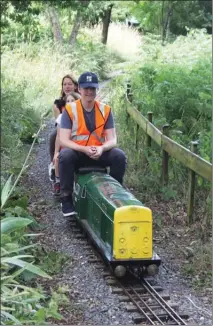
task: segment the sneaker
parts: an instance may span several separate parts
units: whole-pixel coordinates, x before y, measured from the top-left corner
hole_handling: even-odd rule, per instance
[[[60,195],[60,183],[59,182],[55,182],[54,184],[53,182],[53,195],[58,196]]]
[[[74,209],[74,206],[73,205],[71,196],[66,196],[68,197],[62,197],[61,200],[61,204],[63,216],[66,216],[64,217],[75,215],[76,213]]]
[[[55,169],[53,163],[51,162],[48,167],[49,180],[52,182],[56,181],[55,180]]]

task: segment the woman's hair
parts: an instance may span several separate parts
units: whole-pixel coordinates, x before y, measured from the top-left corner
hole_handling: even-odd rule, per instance
[[[65,75],[62,79],[62,81],[61,86],[62,84],[61,93],[61,98],[63,98],[67,95],[63,92],[63,83],[65,78],[69,78],[74,83],[75,87],[76,87],[75,92],[78,92],[78,82],[76,78],[72,75],[70,74]]]
[[[65,100],[61,99],[56,99],[54,102],[54,103],[59,110],[61,114],[62,112],[63,106],[64,108],[66,104]]]
[[[75,92],[72,92],[66,96],[65,99],[66,100],[68,99],[66,98],[70,95],[76,100],[80,99],[81,97],[79,93]]]

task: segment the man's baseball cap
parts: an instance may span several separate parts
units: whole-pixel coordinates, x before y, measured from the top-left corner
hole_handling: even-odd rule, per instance
[[[99,86],[98,82],[98,78],[97,75],[91,72],[86,72],[82,74],[81,74],[78,80],[79,87],[82,88],[87,88],[89,87],[94,88],[98,88]]]

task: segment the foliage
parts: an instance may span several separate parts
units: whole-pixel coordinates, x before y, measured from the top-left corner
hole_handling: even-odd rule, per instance
[[[170,123],[170,136],[175,140],[187,147],[188,147],[191,140],[199,139],[206,148],[202,148],[203,157],[210,158],[211,154],[210,144],[207,144],[207,136],[211,128],[211,118],[212,114],[211,109],[211,87],[212,77],[210,71],[211,62],[210,39],[203,31],[197,32],[191,31],[186,39],[181,38],[176,40],[172,45],[169,45],[165,48],[158,45],[158,57],[153,50],[152,56],[149,55],[149,62],[146,64],[140,62],[132,68],[132,82],[133,104],[140,109],[145,116],[149,110],[153,112],[154,124],[160,129],[165,122]]]
[[[33,109],[30,103],[26,101],[23,94],[25,90],[23,83],[15,87],[15,82],[8,78],[7,80],[2,74],[2,89],[1,106],[2,112],[1,116],[2,140],[2,164],[3,170],[7,170],[8,173],[15,172],[20,165],[20,161],[23,162],[23,154],[22,149],[24,143],[32,143],[33,140],[32,135],[37,131],[39,124],[39,116]]]
[[[36,42],[40,41],[41,39],[52,40],[53,38],[49,18],[48,11],[49,6],[54,7],[56,14],[59,18],[58,22],[63,32],[63,37],[68,43],[71,33],[77,15],[82,21],[82,27],[93,27],[99,23],[101,23],[106,10],[110,5],[117,6],[117,1],[92,1],[72,0],[74,1],[64,0],[59,2],[55,0],[50,0],[48,1],[30,1],[22,2],[8,1],[8,5],[3,8],[3,27],[2,44],[4,45],[10,43],[11,45],[15,42],[31,41]]]
[[[138,20],[142,29],[147,32],[153,33],[157,33],[161,34],[164,27],[167,22],[170,9],[172,5],[171,20],[169,28],[172,34],[179,35],[186,35],[188,27],[189,29],[196,28],[208,28],[209,32],[211,32],[212,6],[210,2],[197,0],[185,1],[163,0],[161,1],[129,1],[125,4],[129,6],[131,12]]]
[[[1,268],[2,272],[1,277],[1,298],[2,302],[1,315],[1,320],[3,324],[7,324],[10,321],[16,324],[20,324],[22,319],[22,321],[26,320],[35,313],[36,305],[38,305],[40,300],[44,299],[44,295],[37,290],[31,288],[20,284],[18,280],[20,275],[24,270],[28,270],[38,275],[45,277],[50,277],[38,267],[33,264],[33,256],[28,254],[28,249],[35,245],[21,246],[19,239],[20,235],[24,232],[23,228],[32,222],[30,219],[18,217],[6,217],[1,222]],[[27,313],[23,314],[25,310]]]
[[[26,227],[33,223],[32,219],[24,209],[17,206],[14,208],[9,207],[0,213],[4,216],[1,222],[1,304],[1,321],[3,325],[12,324],[36,324],[45,322],[48,318],[61,319],[64,317],[58,312],[61,304],[68,304],[69,301],[62,288],[58,290],[58,293],[54,291],[48,296],[43,289],[38,287],[37,289],[27,286],[26,281],[32,280],[32,275],[47,278],[51,278],[47,273],[34,263],[38,254],[35,243],[32,242],[31,238],[33,239],[36,234],[26,234]],[[52,263],[54,267],[53,272],[59,272],[59,267],[63,262],[63,258],[51,259],[58,257],[52,254],[48,256],[49,265],[46,265],[48,270]],[[11,188],[11,177],[1,191],[2,207],[8,198],[8,194]],[[26,283],[23,283],[23,278]]]
[[[3,139],[3,144],[12,142],[12,138],[19,139],[23,142],[30,143],[32,142],[32,135],[37,131],[39,119],[29,102],[25,102],[23,94],[25,88],[23,84],[18,87],[18,89],[9,89],[9,85],[13,82],[10,80],[5,81],[4,76],[2,79],[2,99],[1,97],[2,105],[2,120],[3,136],[8,137],[8,139]]]
[[[63,31],[63,38],[67,43],[70,39],[71,31],[74,25],[77,16],[82,20],[82,27],[93,27],[96,25],[101,24],[107,8],[112,5],[112,21],[124,22],[127,17],[134,15],[140,23],[140,30],[148,32],[162,34],[168,29],[171,34],[178,35],[182,34],[186,35],[188,28],[205,28],[211,33],[211,17],[212,6],[211,2],[198,0],[184,1],[184,7],[183,2],[172,0],[150,1],[109,1],[75,0],[71,1],[67,0],[59,1],[54,0],[44,1],[12,1],[2,2],[2,25],[3,29],[2,40],[2,44],[6,44],[10,43],[28,41],[38,42],[42,39],[51,40],[53,39],[48,13],[48,6],[53,6],[58,17],[60,27]],[[168,25],[168,18],[170,21]]]
[[[50,275],[54,275],[58,274],[65,268],[67,263],[71,260],[70,256],[59,251],[46,251],[42,246],[35,248],[35,254],[39,261],[39,264],[43,270],[47,272]]]
[[[28,41],[32,40],[36,42],[40,39],[41,36],[44,36],[43,33],[41,21],[39,16],[41,11],[42,11],[42,7],[41,3],[34,1],[28,0],[26,1],[5,1],[6,5],[2,8],[2,30],[3,30],[1,43],[4,44],[13,43],[18,40],[23,41]]]

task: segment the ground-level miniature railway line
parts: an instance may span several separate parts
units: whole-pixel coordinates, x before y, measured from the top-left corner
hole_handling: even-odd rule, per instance
[[[88,238],[82,230],[80,225],[73,216],[70,223],[71,229],[76,239],[79,239],[79,244],[83,245],[84,250],[89,250],[87,256],[88,262],[94,264],[96,268],[102,270],[107,284],[112,286],[112,293],[115,293],[119,295],[119,301],[128,303],[127,310],[130,312],[138,312],[138,315],[132,318],[135,324],[144,323],[152,325],[187,325],[186,320],[189,316],[186,314],[179,314],[175,309],[177,305],[173,309],[172,305],[167,302],[171,298],[167,295],[160,295],[159,292],[163,290],[161,286],[153,285],[154,277],[140,278],[140,279],[132,273],[129,273],[128,277],[121,279],[116,278],[112,273],[110,267],[106,268],[106,264],[99,252],[97,252],[92,244],[86,241]]]
[[[119,284],[122,288],[125,295],[129,297],[131,302],[136,306],[138,310],[142,315],[142,317],[137,317],[134,321],[138,323],[141,322],[148,322],[152,325],[164,325],[169,323],[169,325],[187,325],[183,319],[166,301],[157,291],[146,279],[140,280],[134,284],[128,284],[128,281],[124,283],[119,281],[118,280]]]

